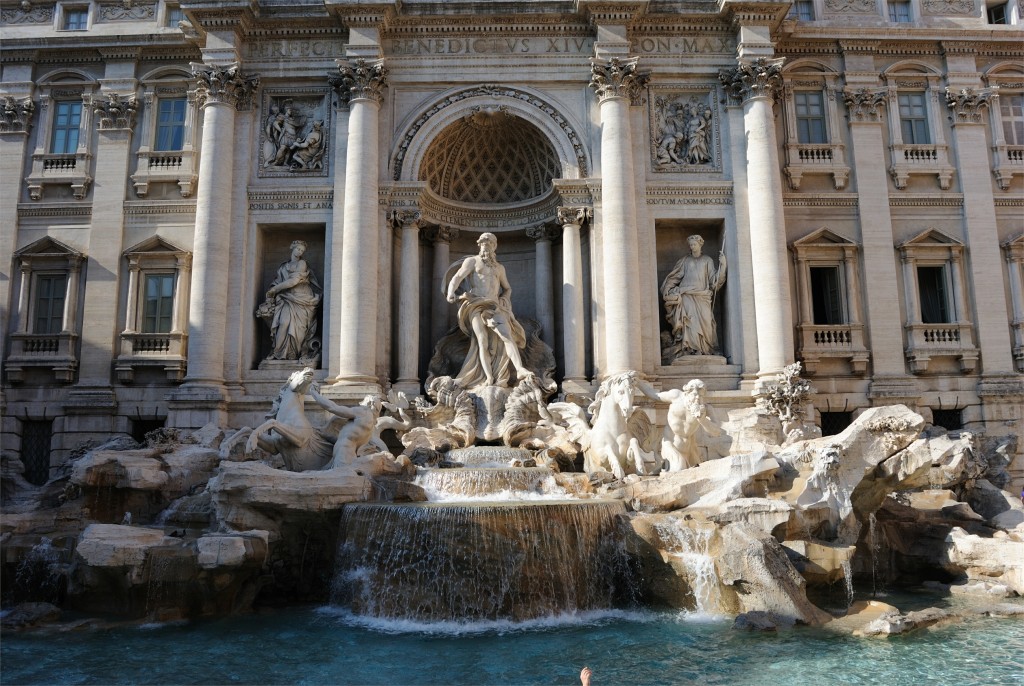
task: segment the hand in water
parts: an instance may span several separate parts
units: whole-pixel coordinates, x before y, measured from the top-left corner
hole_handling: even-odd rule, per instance
[[[592,673],[589,667],[584,667],[580,673],[581,685],[584,686],[590,686],[590,680]]]

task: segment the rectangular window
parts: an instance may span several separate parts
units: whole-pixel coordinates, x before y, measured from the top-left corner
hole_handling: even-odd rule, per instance
[[[825,122],[824,100],[822,91],[799,91],[794,93],[794,102],[796,111],[798,143],[822,144],[827,141]]]
[[[948,298],[948,293],[945,266],[919,266],[917,269],[919,296],[921,312],[921,322],[927,324],[948,323],[952,322]]]
[[[835,266],[810,267],[810,284],[812,292],[813,320],[814,325],[837,325],[846,323],[843,311],[843,294],[839,267]]]
[[[1006,14],[1007,3],[997,5],[987,8],[988,23],[991,24],[1004,25],[1008,23],[1007,21]]]
[[[999,97],[1000,114],[1005,142],[1009,145],[1024,145],[1024,93],[1015,95],[1007,95]]]
[[[180,7],[175,5],[169,5],[166,7],[165,20],[165,26],[172,28],[177,28],[180,21],[184,20],[184,14]]]
[[[888,5],[889,22],[902,23],[909,23],[912,21],[911,12],[911,5],[909,0],[904,1],[900,0],[889,0]]]
[[[37,274],[35,280],[36,290],[34,306],[34,318],[33,333],[40,334],[59,334],[63,329],[64,305],[67,281],[67,276],[63,274]]]
[[[187,105],[186,98],[159,99],[157,117],[157,133],[155,151],[180,151],[183,146],[186,109]]]
[[[813,0],[796,0],[790,10],[788,17],[802,21],[810,21],[814,20],[814,5]]]
[[[78,101],[56,102],[52,141],[50,152],[56,154],[73,154],[77,150],[82,111],[82,102]]]
[[[898,103],[903,143],[915,145],[931,143],[927,120],[927,112],[924,93],[900,93],[898,97]]]
[[[63,30],[86,30],[88,27],[89,8],[85,7],[73,7],[71,8],[65,7],[63,17]]]
[[[142,333],[170,333],[172,325],[174,281],[174,274],[147,274],[145,278],[145,296]]]

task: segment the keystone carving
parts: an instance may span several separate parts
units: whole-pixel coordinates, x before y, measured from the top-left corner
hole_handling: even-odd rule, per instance
[[[11,96],[6,96],[0,105],[0,133],[29,132],[31,127],[35,106],[30,97],[20,100]]]
[[[993,94],[991,90],[976,91],[970,88],[966,88],[956,91],[946,87],[946,103],[952,112],[954,123],[980,123],[982,120],[981,107],[988,107]]]
[[[745,100],[760,97],[766,97],[774,101],[782,86],[781,68],[786,58],[769,59],[762,57],[749,62],[740,62],[733,70],[722,70],[719,74],[720,81],[732,97]]]
[[[600,103],[607,99],[617,97],[630,99],[631,104],[639,104],[642,91],[647,85],[650,78],[650,73],[641,73],[637,71],[637,65],[639,58],[612,58],[607,62],[595,58],[591,59],[592,77],[589,86],[595,89]]]
[[[222,67],[197,63],[193,63],[192,67],[195,80],[196,99],[201,108],[213,103],[225,103],[239,110],[248,109],[255,91],[259,84],[259,75],[244,75],[237,63]]]
[[[880,115],[880,108],[884,106],[888,97],[886,91],[871,91],[866,88],[862,88],[854,91],[843,91],[844,101],[848,109],[850,118],[859,121],[879,121]]]
[[[92,107],[94,113],[97,117],[97,125],[99,130],[131,130],[134,126],[138,104],[135,95],[123,97],[116,93],[108,93],[105,100],[102,96],[93,100]]]
[[[357,99],[367,99],[372,100],[379,104],[383,101],[383,92],[387,84],[388,71],[381,60],[370,62],[364,59],[356,59],[350,65],[342,60],[338,60],[340,76],[333,76],[329,78],[329,82],[339,95],[340,100],[347,102]]]

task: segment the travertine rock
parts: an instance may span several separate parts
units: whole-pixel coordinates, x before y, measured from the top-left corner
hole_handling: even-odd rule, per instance
[[[140,572],[148,551],[157,546],[184,547],[184,543],[178,539],[167,536],[160,530],[137,527],[107,524],[92,524],[84,530],[76,548],[76,556],[85,564],[91,567],[102,568],[127,567],[134,568],[135,572]]]
[[[1024,595],[1024,542],[1014,540],[1008,537],[996,538],[986,538],[968,533],[959,527],[954,527],[947,537],[945,553],[951,563],[963,568],[969,580],[997,582],[1005,585],[1019,595]]]
[[[656,478],[643,479],[625,486],[613,492],[616,497],[624,498],[636,511],[667,511],[681,509],[692,505],[709,506],[717,505],[746,496],[765,493],[764,485],[759,488],[754,484],[759,481],[767,481],[779,467],[779,463],[766,452],[737,455],[703,463],[696,467],[676,472],[664,473]]]
[[[856,550],[856,546],[846,546],[830,545],[820,542],[801,540],[785,541],[782,545],[798,555],[793,564],[809,585],[826,586],[844,579],[844,564],[848,565]]]
[[[207,534],[196,541],[198,554],[197,561],[199,566],[205,569],[210,569],[249,566],[262,567],[267,558],[269,534],[265,531],[250,531],[237,534]]]

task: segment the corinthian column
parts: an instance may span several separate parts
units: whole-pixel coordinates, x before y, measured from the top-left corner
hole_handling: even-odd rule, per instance
[[[755,316],[759,363],[759,377],[775,375],[794,359],[793,328],[785,227],[782,200],[783,189],[779,163],[773,111],[774,100],[781,85],[781,67],[783,60],[760,57],[751,61],[742,60],[734,70],[721,72],[720,79],[733,96],[743,98],[746,148],[751,251],[754,256],[752,274],[755,285]]]
[[[201,155],[196,201],[196,220],[193,252],[194,256],[189,315],[188,371],[183,388],[182,400],[214,403],[207,410],[207,421],[219,420],[224,409],[217,404],[225,399],[224,380],[224,346],[228,302],[222,295],[228,291],[231,217],[230,201],[233,184],[235,110],[248,109],[259,80],[258,76],[244,76],[237,64],[225,66],[193,64],[197,102],[204,115]],[[193,408],[179,421],[171,417],[174,426],[201,426],[205,423],[199,409]]]
[[[419,349],[420,279],[419,231],[421,215],[418,211],[396,211],[392,216],[392,222],[401,235],[401,272],[399,278],[398,328],[396,335],[398,346],[398,380],[395,385],[396,389],[414,395],[420,394],[420,380],[418,376]]]
[[[562,225],[562,254],[563,264],[562,303],[563,325],[562,329],[564,371],[563,376],[563,392],[568,381],[582,386],[586,383],[585,372],[585,328],[583,294],[583,271],[580,232],[582,224],[592,217],[592,209],[584,207],[558,207],[558,222]]]
[[[541,327],[541,339],[550,347],[554,348],[554,306],[552,252],[552,239],[557,235],[553,228],[546,225],[526,229],[527,236],[536,242],[535,261],[536,266],[535,275],[535,305],[536,317]]]
[[[602,372],[606,375],[628,370],[642,369],[642,354],[640,310],[634,303],[640,291],[635,199],[636,189],[632,152],[629,107],[646,85],[650,75],[637,73],[637,58],[601,60],[591,59],[592,67],[591,87],[595,89],[599,100],[601,128],[601,241],[604,271],[603,278],[605,362]]]
[[[341,96],[347,98],[350,111],[345,185],[341,295],[342,304],[338,331],[341,338],[335,347],[339,355],[338,382],[352,384],[376,384],[377,330],[378,309],[377,305],[379,225],[378,216],[379,110],[382,102],[387,73],[382,61],[356,60],[350,62],[338,60],[341,77],[336,86]]]

